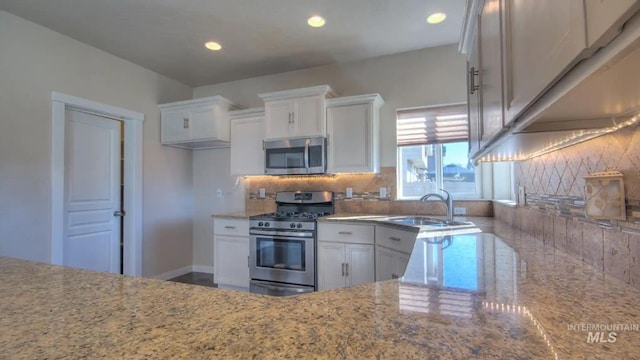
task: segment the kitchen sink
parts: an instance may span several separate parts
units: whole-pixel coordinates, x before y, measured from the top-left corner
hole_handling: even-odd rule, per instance
[[[443,219],[432,218],[428,217],[420,216],[404,216],[402,217],[392,217],[384,219],[384,221],[406,225],[415,226],[428,226],[445,228],[467,226],[473,226],[473,224],[469,222],[459,222],[455,221],[449,222]]]

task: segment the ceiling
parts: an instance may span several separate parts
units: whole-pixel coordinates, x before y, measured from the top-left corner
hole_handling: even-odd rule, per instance
[[[199,86],[330,64],[347,62],[458,42],[462,23],[465,0],[0,0],[0,9],[41,25],[189,85]],[[308,17],[317,13],[327,20],[323,28],[310,28],[306,22]],[[426,17],[433,12],[445,12],[448,18],[441,24],[431,25],[426,22]],[[212,40],[223,45],[222,51],[213,52],[204,48],[204,43]]]

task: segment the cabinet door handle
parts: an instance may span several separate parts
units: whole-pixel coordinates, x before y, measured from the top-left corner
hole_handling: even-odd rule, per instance
[[[291,124],[292,122],[292,114],[290,111],[288,114],[288,123]]]
[[[188,118],[184,118],[183,121],[183,128],[189,128],[189,120]]]
[[[349,270],[348,265],[350,264],[346,263],[345,264],[345,277],[348,277],[349,275]]]
[[[395,237],[389,237],[390,240],[395,241],[401,241],[401,238]]]
[[[247,264],[249,268],[250,266],[250,256],[247,256]]]
[[[469,91],[472,96],[476,91],[478,91],[480,87],[478,87],[480,86],[475,84],[475,77],[479,75],[479,71],[474,68],[476,67],[471,67],[469,71],[470,85]]]
[[[353,233],[349,231],[339,231],[338,234],[343,235],[352,235]]]
[[[345,274],[345,263],[343,263],[341,264],[342,270],[341,268],[342,272],[342,275],[344,278]]]
[[[234,229],[237,227],[233,226],[224,226],[225,229]]]

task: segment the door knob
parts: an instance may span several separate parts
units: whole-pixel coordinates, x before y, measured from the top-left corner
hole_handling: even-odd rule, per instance
[[[116,217],[124,217],[126,214],[125,210],[118,210],[120,211],[115,211],[113,215]]]

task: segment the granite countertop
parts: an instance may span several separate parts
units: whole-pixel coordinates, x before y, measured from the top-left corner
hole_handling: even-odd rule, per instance
[[[387,281],[284,298],[279,298],[163,281],[92,272],[0,257],[0,358],[77,358],[292,359],[315,358],[348,359],[563,359],[568,358],[631,359],[639,357],[640,331],[618,330],[612,342],[588,342],[587,324],[640,325],[639,291],[603,273],[503,224],[480,218],[479,225],[488,233],[459,235],[449,244],[429,244],[417,241],[403,279]],[[608,330],[602,339],[611,339]]]

